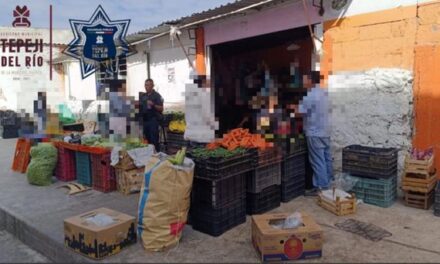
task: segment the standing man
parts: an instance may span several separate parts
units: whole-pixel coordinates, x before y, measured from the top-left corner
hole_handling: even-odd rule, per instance
[[[304,119],[304,129],[307,137],[308,151],[310,163],[313,170],[313,189],[306,192],[306,195],[311,196],[317,195],[318,191],[326,190],[330,187],[330,183],[333,178],[332,158],[330,148],[330,128],[329,119],[330,105],[328,95],[328,91],[319,87],[319,80],[312,80],[308,79],[304,81],[304,85],[308,90],[307,96],[305,96],[299,105],[294,106],[295,112],[303,115]]]
[[[155,146],[156,151],[159,151],[159,123],[162,115],[163,109],[163,98],[159,93],[154,90],[154,81],[151,79],[147,79],[144,85],[146,93],[140,93],[139,97],[140,105],[140,110],[142,117],[143,122],[143,126],[144,138],[146,138],[149,144],[151,144]]]

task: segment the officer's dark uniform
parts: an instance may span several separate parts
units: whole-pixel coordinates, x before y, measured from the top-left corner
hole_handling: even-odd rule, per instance
[[[153,144],[158,152],[159,150],[159,121],[161,117],[161,113],[156,110],[154,106],[148,107],[147,101],[150,100],[155,104],[153,105],[163,106],[163,99],[161,95],[154,90],[148,95],[147,93],[140,93],[139,97],[140,105],[140,111],[142,115],[143,125],[143,129],[144,137],[148,140],[149,144]]]

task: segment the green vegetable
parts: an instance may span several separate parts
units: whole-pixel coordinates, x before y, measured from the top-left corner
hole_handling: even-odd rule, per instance
[[[27,169],[27,178],[29,183],[35,185],[44,186],[51,185],[52,181],[53,172],[56,166],[58,157],[56,148],[52,144],[48,143],[40,143],[36,146],[32,147],[30,153],[31,157],[31,161]]]
[[[88,136],[84,136],[81,138],[81,142],[83,145],[94,146],[95,146],[102,142],[102,139],[100,135],[86,135]]]
[[[171,157],[168,159],[172,164],[177,165],[181,165],[183,164],[186,152],[186,147],[184,147],[176,153],[174,157]]]
[[[141,142],[139,138],[128,138],[125,143],[126,149],[127,150],[129,150],[139,148],[146,147],[147,145]]]
[[[230,151],[224,148],[217,148],[213,150],[211,150],[204,148],[196,148],[191,151],[192,156],[196,158],[204,159],[211,158],[227,158],[234,157],[234,156],[246,153],[247,149],[243,148],[238,148],[234,149],[236,150]]]

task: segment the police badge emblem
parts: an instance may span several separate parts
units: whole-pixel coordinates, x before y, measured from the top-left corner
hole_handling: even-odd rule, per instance
[[[125,39],[130,20],[118,20],[112,21],[109,18],[100,4],[88,21],[71,19],[69,20],[74,36],[74,38],[63,52],[64,53],[79,60],[80,61],[82,78],[84,79],[94,73],[101,63],[113,60],[119,57],[132,55],[134,52],[130,50],[127,42]]]

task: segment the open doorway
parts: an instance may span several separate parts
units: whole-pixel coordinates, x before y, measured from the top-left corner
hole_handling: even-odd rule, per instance
[[[307,92],[303,85],[303,76],[311,74],[312,67],[311,63],[312,59],[313,44],[307,27],[298,28],[231,42],[211,46],[212,54],[212,75],[215,94],[215,114],[219,121],[219,129],[216,136],[220,136],[229,130],[238,127],[248,128],[252,133],[258,133],[264,135],[266,140],[274,142],[281,146],[287,146],[289,140],[302,132],[302,119],[292,115],[293,111],[289,109],[288,104],[297,104]]]

